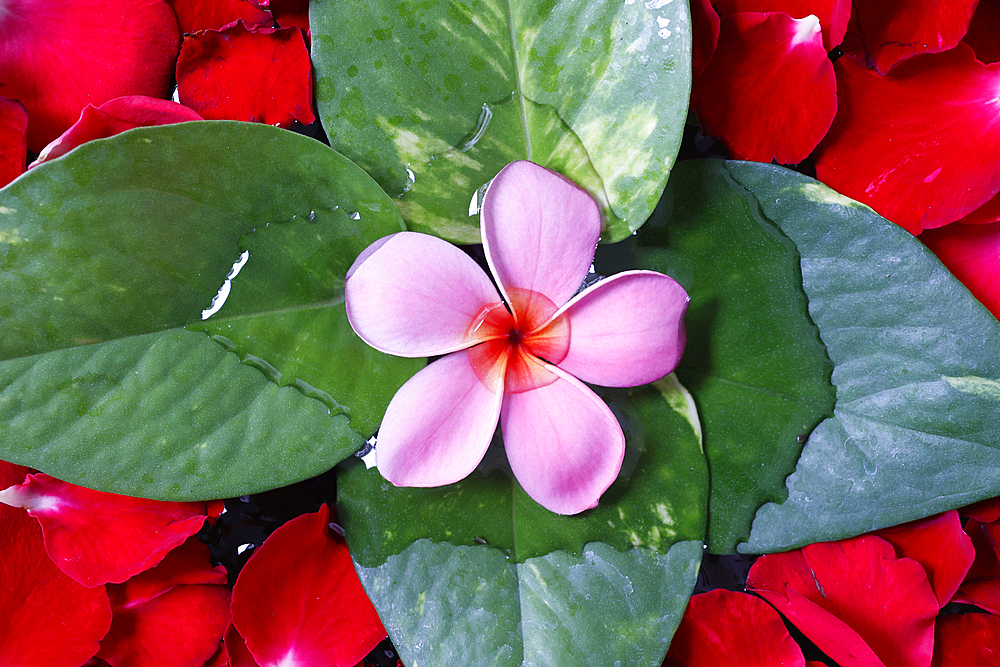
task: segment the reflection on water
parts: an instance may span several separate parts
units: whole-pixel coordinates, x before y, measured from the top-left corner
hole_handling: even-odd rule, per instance
[[[209,308],[202,311],[202,320],[206,320],[220,310],[228,298],[231,291],[231,281],[238,275],[240,271],[247,262],[249,258],[249,251],[244,251],[233,265],[218,292],[213,298]]]

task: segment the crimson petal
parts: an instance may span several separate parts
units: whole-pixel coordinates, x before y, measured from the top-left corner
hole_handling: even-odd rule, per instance
[[[828,51],[840,45],[844,38],[851,15],[851,0],[715,0],[714,6],[720,15],[732,14],[742,12],[783,12],[794,18],[804,18],[810,15],[816,16],[819,20],[823,33],[824,48]]]
[[[959,590],[952,601],[973,604],[993,614],[1000,614],[1000,562],[996,554],[997,545],[984,524],[971,519],[965,526],[965,531],[969,534],[976,552],[975,560]]]
[[[185,35],[199,31],[220,29],[238,20],[242,20],[247,27],[273,27],[274,19],[271,13],[250,0],[167,0],[177,17],[181,32]]]
[[[923,53],[939,53],[953,48],[966,33],[978,0],[880,0],[876,2],[856,2],[841,50],[860,64],[874,69],[880,74],[885,75],[900,62]]]
[[[981,501],[960,509],[958,514],[985,523],[989,523],[997,521],[1000,517],[1000,497]]]
[[[26,509],[41,525],[49,557],[65,573],[85,586],[95,586],[109,582],[118,583],[157,564],[167,553],[201,528],[207,515],[205,502],[178,503],[140,499],[92,490],[66,483],[44,474],[30,475],[23,485],[10,487],[0,492],[0,502]]]
[[[950,51],[914,59],[899,66],[890,76],[883,77],[844,57],[836,62],[838,85],[838,113],[826,138],[819,146],[815,156],[818,179],[842,194],[873,207],[878,213],[915,234],[956,221],[987,202],[1000,191],[1000,125],[997,121],[997,92],[1000,88],[1000,64],[988,66],[978,62],[969,46],[960,43]]]
[[[691,667],[705,665],[726,665],[730,667],[757,667],[768,665],[787,667],[802,667],[805,663],[801,650],[788,633],[779,614],[763,600],[747,594],[718,589],[691,597],[680,624],[672,639],[663,667]]]
[[[994,316],[1000,318],[1000,222],[977,225],[954,224],[946,227],[926,231],[920,238],[945,265]]]
[[[98,642],[107,632],[112,620],[111,605],[103,588],[85,588],[61,572],[46,555],[40,527],[20,509],[0,505],[0,630],[0,664],[22,667],[78,667],[98,651]],[[28,469],[0,461],[0,483],[5,484],[23,480]]]
[[[932,667],[967,667],[971,665],[987,665],[996,664],[997,657],[1000,653],[1000,618],[989,614],[969,613],[971,614],[952,614],[943,616],[938,619],[935,630],[935,647]]]
[[[692,70],[693,75],[696,79],[708,65],[712,58],[718,42],[720,30],[720,19],[718,13],[712,6],[709,0],[693,0],[690,4],[693,37]]]
[[[245,640],[257,663],[264,665],[329,665],[333,667],[352,667],[375,647],[387,634],[355,574],[348,548],[332,535],[329,529],[329,508],[324,504],[318,512],[300,516],[275,530],[253,554],[239,575],[233,593],[233,625]]]
[[[711,61],[693,86],[692,103],[704,132],[718,138],[735,158],[767,162],[775,158],[782,164],[799,163],[808,156],[827,132],[837,110],[837,85],[832,64],[823,45],[819,22],[812,16],[797,20],[784,13],[740,13],[722,17],[719,41]]]
[[[180,102],[194,109],[207,119],[224,119],[257,122],[288,127],[295,121],[308,125],[315,120],[312,108],[312,76],[309,54],[301,31],[295,28],[273,29],[257,28],[250,32],[241,21],[223,30],[209,30],[186,37],[177,63],[177,82]]]
[[[923,566],[929,581],[942,607],[949,602],[960,586],[975,558],[975,550],[971,540],[962,527],[957,511],[952,511],[880,531],[875,534],[891,543],[895,549],[898,557],[915,559]]]
[[[309,0],[271,0],[267,5],[279,26],[283,28],[298,27],[306,36],[307,43],[309,42],[310,28],[308,12],[309,6]]]
[[[224,638],[225,648],[228,660],[229,667],[259,667],[258,663],[254,660],[253,656],[247,648],[243,638],[230,622]]]
[[[172,69],[179,49],[179,32],[174,14],[163,0],[118,0],[111,4],[94,4],[76,0],[5,0],[0,18],[0,82],[7,84],[2,94],[22,101],[29,114],[27,144],[29,151],[38,152],[72,124],[87,104],[98,104],[123,95],[144,95],[163,98],[169,97],[173,79]]]
[[[0,187],[5,186],[24,172],[27,158],[26,137],[28,122],[28,116],[22,104],[16,100],[0,97]]]
[[[997,39],[997,35],[1000,30],[1000,0],[980,0],[963,40],[973,48],[979,61],[988,64],[1000,62],[1000,40]]]
[[[136,127],[169,124],[188,121],[203,120],[199,114],[186,106],[165,100],[142,96],[124,96],[109,101],[98,107],[87,105],[74,125],[43,149],[31,167],[60,156],[88,141],[109,137]]]
[[[759,594],[772,604],[824,652],[843,667],[883,664],[887,667],[909,667],[929,664],[932,652],[934,619],[939,611],[938,601],[920,564],[909,558],[896,558],[892,545],[877,536],[863,536],[854,539],[811,545],[792,552],[763,556],[755,562],[748,575],[747,588]]]

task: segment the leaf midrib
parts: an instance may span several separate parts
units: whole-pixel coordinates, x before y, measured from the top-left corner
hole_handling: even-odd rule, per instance
[[[520,75],[520,63],[518,62],[517,49],[513,19],[513,10],[511,0],[507,0],[505,4],[507,9],[508,28],[511,51],[511,59],[514,71],[513,76],[515,84],[515,90],[518,100],[525,146],[525,159],[532,160],[532,151],[527,116],[525,101],[525,97],[522,90],[522,83]]]

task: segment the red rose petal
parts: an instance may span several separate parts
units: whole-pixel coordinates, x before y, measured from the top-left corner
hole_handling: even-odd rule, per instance
[[[742,12],[783,12],[797,19],[813,15],[818,18],[823,32],[824,48],[829,51],[840,45],[843,40],[851,15],[851,0],[715,0],[714,6],[720,15],[724,15]]]
[[[230,619],[230,592],[225,585],[226,577],[224,570],[210,566],[208,547],[192,538],[166,556],[159,565],[134,577],[123,584],[110,584],[107,588],[114,613],[111,629],[102,641],[98,656],[116,667],[201,667],[216,654]]]
[[[818,22],[815,17],[796,20],[783,13],[742,13],[722,17],[719,41],[711,61],[700,77],[694,81],[691,106],[696,110],[704,132],[720,139],[735,158],[767,162],[775,158],[782,164],[798,163],[807,157],[826,133],[837,110],[836,85],[833,67],[823,46]]]
[[[971,540],[962,528],[958,512],[953,510],[942,514],[883,530],[873,533],[893,544],[897,557],[914,559],[922,565],[941,607],[949,602],[963,581],[975,558],[975,550]]]
[[[696,79],[708,65],[712,58],[718,42],[720,30],[720,19],[718,14],[711,4],[709,0],[692,0],[690,6],[693,36],[692,69],[693,75]]]
[[[85,588],[61,572],[47,556],[38,524],[21,510],[0,505],[0,664],[22,667],[78,667],[97,652],[99,640],[106,634],[111,623],[111,607],[104,588]],[[0,461],[0,484],[23,479],[27,469]]]
[[[790,636],[777,612],[763,600],[747,594],[718,589],[691,597],[680,624],[672,639],[663,667],[689,667],[705,665],[725,665],[729,667],[762,667],[768,665],[787,667],[804,667],[805,663],[801,650]]]
[[[1000,30],[1000,0],[980,0],[975,12],[969,24],[969,29],[962,40],[971,46],[975,52],[977,59],[986,64],[1000,62],[1000,41],[996,38]]]
[[[1000,562],[997,555],[997,545],[986,524],[971,519],[964,528],[972,540],[976,553],[975,560],[959,590],[952,601],[973,604],[994,614],[1000,614]]]
[[[30,475],[25,484],[0,491],[0,502],[26,509],[41,525],[48,553],[53,562],[68,575],[85,586],[96,586],[108,582],[119,583],[155,565],[172,549],[199,530],[204,523],[207,509],[204,502],[180,503],[139,499],[91,490],[63,482],[44,474]]]
[[[864,536],[848,540],[810,545],[794,552],[764,556],[756,561],[750,571],[746,586],[769,601],[825,653],[843,667],[883,664],[887,667],[911,667],[928,665],[932,656],[934,619],[939,611],[938,601],[920,564],[909,558],[896,558],[892,545],[879,537]]]
[[[968,613],[970,614],[951,614],[940,617],[937,621],[935,631],[935,647],[932,667],[969,667],[975,665],[995,665],[1000,654],[1000,618],[989,614]]]
[[[319,512],[302,515],[280,527],[255,551],[239,575],[233,593],[233,624],[259,664],[330,665],[336,667],[352,667],[375,647],[387,634],[359,582],[346,546],[332,536],[328,528],[329,508],[324,504]]]
[[[960,41],[967,30],[978,0],[880,0],[876,2],[854,2],[854,8],[842,48],[844,53],[862,65],[871,68],[884,75],[902,61],[923,53],[938,53],[951,49]]]
[[[181,32],[185,35],[199,31],[220,29],[236,20],[242,20],[247,27],[273,27],[274,19],[271,13],[250,0],[167,0],[177,17]]]
[[[27,158],[26,137],[28,122],[28,116],[22,104],[16,100],[0,97],[0,187],[5,186],[24,172]]]
[[[890,76],[882,77],[847,58],[837,60],[838,113],[828,134],[815,152],[817,178],[840,193],[873,207],[878,213],[918,235],[922,229],[950,224],[976,209],[1000,192],[1000,125],[997,121],[996,91],[1000,89],[1000,64],[985,66],[977,61],[970,47],[961,43],[949,52],[916,58],[899,66]]]
[[[0,82],[6,83],[3,95],[22,101],[29,114],[27,145],[29,150],[37,152],[69,127],[87,104],[99,105],[108,100],[125,95],[145,95],[164,98],[169,96],[172,84],[172,70],[179,48],[179,34],[176,20],[168,5],[161,0],[118,0],[110,4],[96,4],[73,0],[5,0],[0,23]]]
[[[1000,318],[1000,222],[996,223],[971,225],[957,224],[925,231],[920,238],[944,264],[994,316]]]
[[[986,224],[1000,221],[1000,192],[998,194],[981,206],[956,222],[963,224]]]
[[[186,37],[177,64],[177,79],[180,102],[199,112],[205,119],[226,119],[257,122],[288,127],[296,120],[303,124],[310,124],[316,119],[312,111],[312,82],[309,55],[301,31],[295,28],[249,30],[240,22],[221,31],[211,30]]]
[[[136,127],[169,124],[188,121],[202,120],[201,116],[186,106],[165,100],[142,96],[125,96],[108,101],[97,108],[90,104],[84,108],[75,124],[41,151],[37,160],[29,166],[33,167],[43,162],[60,156],[88,141],[109,137]]]
[[[306,36],[308,44],[310,33],[310,28],[308,12],[309,6],[309,0],[270,0],[268,7],[281,28],[298,27]]]
[[[230,667],[230,665],[224,644],[220,642],[215,654],[205,663],[203,667]]]
[[[231,623],[230,624],[225,635],[225,646],[229,663],[229,667],[260,667],[246,646],[245,640],[243,638]]]
[[[997,521],[1000,517],[1000,497],[978,502],[960,509],[958,511],[960,515],[969,518],[985,523],[989,523]]]

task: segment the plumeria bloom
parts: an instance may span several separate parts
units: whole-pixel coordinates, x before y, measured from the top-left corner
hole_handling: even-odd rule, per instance
[[[591,266],[601,227],[598,207],[590,195],[560,175],[523,160],[506,166],[490,184],[481,209],[481,232],[486,257],[499,293],[488,275],[465,253],[437,237],[405,232],[382,238],[363,252],[348,272],[345,291],[348,317],[356,333],[375,349],[394,355],[412,357],[446,355],[422,369],[400,389],[389,404],[378,434],[377,465],[383,476],[397,486],[439,487],[469,476],[484,456],[499,419],[508,461],[518,482],[531,497],[554,513],[573,514],[593,507],[618,475],[626,447],[623,432],[611,409],[583,382],[623,388],[652,382],[675,369],[685,346],[683,319],[689,296],[673,279],[652,271],[627,271],[604,280],[577,294]]]

